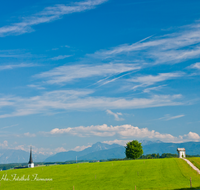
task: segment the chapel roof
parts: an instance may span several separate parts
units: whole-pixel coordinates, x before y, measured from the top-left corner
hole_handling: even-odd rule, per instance
[[[185,151],[185,148],[177,148],[177,151]]]

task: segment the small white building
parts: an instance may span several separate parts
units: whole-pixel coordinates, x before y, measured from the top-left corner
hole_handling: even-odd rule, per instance
[[[32,147],[30,147],[30,157],[28,165],[28,168],[34,168],[34,165],[32,157]]]
[[[177,148],[178,153],[178,157],[181,158],[185,158],[186,157],[185,148]]]

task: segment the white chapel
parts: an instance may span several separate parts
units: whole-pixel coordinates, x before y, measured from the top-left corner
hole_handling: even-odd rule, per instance
[[[178,153],[178,157],[181,158],[185,158],[186,157],[185,148],[177,148]]]

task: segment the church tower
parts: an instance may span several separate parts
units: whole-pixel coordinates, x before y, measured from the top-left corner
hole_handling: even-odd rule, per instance
[[[30,157],[28,165],[28,168],[34,168],[34,165],[32,157],[32,147],[30,147]]]

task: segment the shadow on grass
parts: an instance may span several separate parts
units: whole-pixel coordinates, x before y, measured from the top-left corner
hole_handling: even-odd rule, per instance
[[[186,188],[174,189],[175,190],[193,190],[191,189],[196,190],[200,190],[200,187],[195,187],[197,188]]]

